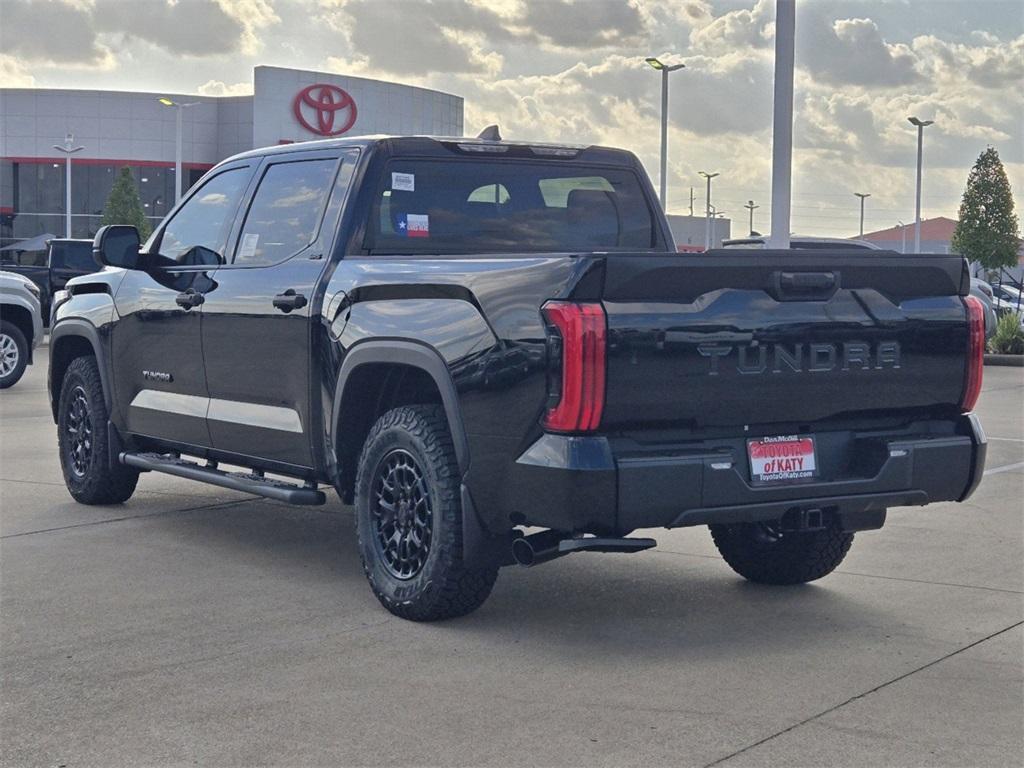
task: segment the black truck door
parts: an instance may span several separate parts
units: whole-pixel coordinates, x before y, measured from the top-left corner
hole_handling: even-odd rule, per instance
[[[229,233],[254,170],[246,163],[222,169],[193,191],[157,232],[142,257],[145,269],[128,270],[114,297],[120,320],[113,326],[112,339],[115,396],[128,432],[203,447],[211,445],[205,418],[209,399],[204,372],[200,330],[204,302],[217,293],[217,285],[212,276],[223,260]]]
[[[290,152],[266,158],[259,172],[259,181],[235,239],[232,259],[213,275],[218,288],[208,296],[203,308],[203,343],[210,402],[208,421],[213,448],[299,467],[312,466],[310,431],[310,364],[311,314],[314,310],[314,291],[329,259],[337,223],[357,156],[354,150]]]

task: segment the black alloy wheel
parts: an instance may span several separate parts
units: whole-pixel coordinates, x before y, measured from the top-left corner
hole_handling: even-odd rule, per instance
[[[433,516],[429,491],[423,472],[413,455],[404,449],[395,449],[383,457],[376,468],[372,500],[375,541],[379,556],[388,572],[397,579],[406,580],[413,578],[421,572],[429,556],[433,530]]]
[[[86,393],[82,386],[76,386],[71,392],[71,401],[66,424],[66,430],[67,434],[65,444],[67,454],[67,464],[78,478],[85,478],[91,464],[93,448],[93,422],[92,413]]]

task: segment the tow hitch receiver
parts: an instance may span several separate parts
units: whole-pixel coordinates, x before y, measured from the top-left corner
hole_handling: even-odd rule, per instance
[[[781,531],[800,532],[806,532],[822,530],[828,527],[829,517],[826,512],[821,509],[810,509],[792,508],[785,513],[779,522]]]
[[[554,530],[547,530],[514,539],[512,543],[512,554],[518,564],[528,567],[540,564],[579,551],[631,553],[656,547],[656,540],[648,538],[617,538],[573,536]]]

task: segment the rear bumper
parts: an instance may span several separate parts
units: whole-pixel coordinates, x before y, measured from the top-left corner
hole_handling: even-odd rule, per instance
[[[639,528],[674,527],[777,519],[791,508],[822,509],[834,512],[849,531],[881,527],[888,506],[917,506],[940,501],[963,501],[978,487],[984,468],[986,440],[977,418],[971,413],[953,422],[924,422],[896,432],[820,432],[815,435],[823,480],[799,485],[759,487],[751,484],[744,439],[727,439],[693,443],[643,445],[621,438],[543,435],[516,462],[517,510],[530,524],[573,531],[626,533]]]

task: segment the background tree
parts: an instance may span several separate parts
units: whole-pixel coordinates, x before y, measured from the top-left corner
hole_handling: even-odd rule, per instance
[[[105,225],[118,224],[134,225],[139,231],[141,237],[144,241],[151,232],[151,226],[145,214],[134,179],[128,167],[122,167],[119,172],[105,205],[101,223]]]
[[[1019,225],[1007,176],[996,149],[990,146],[979,157],[969,175],[959,211],[959,220],[951,242],[952,247],[971,262],[977,261],[988,271],[1016,265],[1019,245]]]

